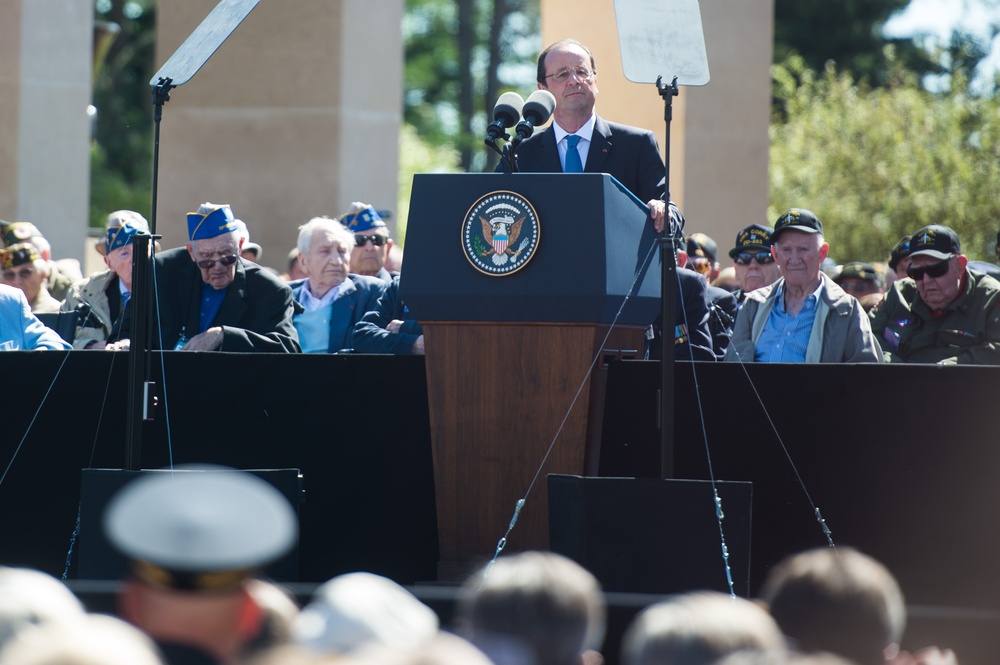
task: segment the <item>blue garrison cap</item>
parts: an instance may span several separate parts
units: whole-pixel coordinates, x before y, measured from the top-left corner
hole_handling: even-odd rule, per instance
[[[187,213],[187,219],[189,234],[189,239],[193,241],[211,238],[238,230],[231,208],[228,204],[206,209],[207,204],[201,207],[198,212]]]
[[[350,231],[355,232],[361,232],[379,228],[386,228],[386,225],[375,209],[369,205],[360,210],[342,215],[340,218],[341,223]]]

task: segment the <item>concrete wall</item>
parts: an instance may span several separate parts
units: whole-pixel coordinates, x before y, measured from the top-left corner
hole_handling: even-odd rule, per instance
[[[0,4],[0,219],[32,221],[51,243],[55,257],[82,258],[86,234],[89,194],[89,147],[90,125],[86,111],[91,99],[92,0],[8,0]]]
[[[185,243],[184,215],[206,201],[231,204],[236,215],[247,223],[253,240],[264,246],[263,264],[283,269],[287,253],[296,243],[297,227],[316,215],[339,216],[354,199],[369,202],[379,208],[396,208],[398,169],[398,137],[402,114],[402,0],[380,0],[377,12],[364,0],[302,1],[285,3],[261,2],[191,81],[173,90],[164,110],[161,126],[157,228],[165,248]],[[159,0],[157,69],[162,65],[217,4],[216,0]]]
[[[688,219],[687,232],[703,231],[718,241],[723,267],[731,264],[726,255],[739,229],[751,223],[767,221],[770,93],[770,68],[773,44],[773,0],[702,0],[700,5],[711,80],[705,87],[681,87],[679,96],[674,98],[671,128],[671,192]],[[542,0],[542,46],[570,36],[588,45],[595,57],[599,74],[598,113],[614,121],[644,127],[656,133],[663,150],[665,139],[664,103],[654,86],[631,83],[622,72],[613,1],[589,2],[585,12],[575,0]]]

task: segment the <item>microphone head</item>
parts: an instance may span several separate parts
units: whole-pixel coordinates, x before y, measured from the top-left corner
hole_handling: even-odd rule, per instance
[[[552,114],[556,106],[556,99],[548,90],[536,90],[530,94],[527,100],[523,106],[522,113],[525,119],[529,121],[535,126],[541,125],[548,121]]]
[[[520,118],[524,101],[520,95],[515,92],[504,92],[498,99],[493,110],[493,120],[501,122],[506,129],[512,127],[517,123]]]

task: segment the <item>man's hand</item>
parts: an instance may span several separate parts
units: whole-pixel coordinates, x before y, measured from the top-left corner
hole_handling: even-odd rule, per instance
[[[112,351],[129,350],[130,346],[130,340],[125,339],[123,340],[119,340],[115,342],[105,344],[104,350]]]
[[[216,326],[194,336],[183,346],[181,350],[194,351],[214,351],[219,349],[223,342],[223,332],[222,327]]]
[[[420,335],[415,341],[412,347],[412,351],[413,355],[424,355],[424,336]]]
[[[649,215],[653,222],[654,230],[658,233],[663,232],[664,226],[666,205],[664,201],[658,199],[654,199],[647,202],[647,205],[650,210]]]
[[[397,333],[400,331],[403,321],[399,320],[391,320],[386,327],[386,330],[391,333]]]

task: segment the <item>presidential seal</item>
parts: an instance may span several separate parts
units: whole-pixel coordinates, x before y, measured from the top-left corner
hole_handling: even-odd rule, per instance
[[[483,196],[470,209],[465,218],[462,228],[462,244],[466,257],[476,270],[491,276],[506,276],[518,271],[530,261],[538,247],[540,232],[539,222],[533,206],[519,194],[508,191],[496,191]]]

